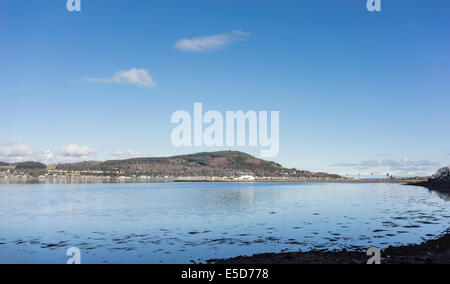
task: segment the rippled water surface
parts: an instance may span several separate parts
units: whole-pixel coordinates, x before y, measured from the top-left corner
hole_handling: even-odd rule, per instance
[[[305,184],[271,183],[244,184],[232,183],[173,183],[169,184],[109,184],[87,185],[0,185],[0,263],[66,263],[66,249],[74,246],[81,249],[83,263],[186,263],[267,252],[306,250],[313,248],[337,248],[366,249],[372,246],[382,247],[420,242],[437,237],[449,227],[450,205],[448,196],[439,195],[424,188],[406,186],[398,184]]]

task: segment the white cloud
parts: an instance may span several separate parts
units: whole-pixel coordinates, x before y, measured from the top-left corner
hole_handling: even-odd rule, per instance
[[[39,151],[34,149],[28,145],[12,143],[13,142],[1,142],[0,145],[0,159],[1,161],[10,162],[20,162],[32,160],[39,152]]]
[[[141,155],[141,154],[132,150],[119,150],[121,149],[114,151],[112,154],[112,156],[122,159],[134,158],[142,156]]]
[[[68,163],[72,163],[95,159],[100,151],[86,146],[80,146],[72,144],[62,147],[60,151],[53,151],[49,150],[43,151],[34,148],[27,145],[9,142],[0,142],[0,161],[14,163],[28,161],[38,161],[47,164]]]
[[[96,149],[89,148],[88,146],[81,146],[74,144],[69,144],[71,145],[63,146],[61,149],[61,153],[63,156],[70,157],[78,158],[83,157],[89,157],[96,156],[100,151]]]
[[[133,69],[118,72],[111,77],[107,78],[97,78],[89,77],[85,78],[86,81],[94,83],[105,83],[126,84],[130,84],[142,86],[147,87],[155,87],[156,85],[151,76],[149,70],[143,69],[131,68]]]
[[[183,51],[196,52],[204,52],[213,50],[223,48],[229,45],[250,35],[250,34],[239,30],[228,33],[220,34],[216,35],[199,37],[188,39],[182,39],[176,42],[175,48],[179,49]]]

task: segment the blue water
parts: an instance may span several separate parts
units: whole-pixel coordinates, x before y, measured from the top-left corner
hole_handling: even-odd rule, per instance
[[[392,184],[352,184],[234,183],[174,183],[170,184],[108,184],[86,185],[0,185],[0,263],[66,263],[66,250],[70,247],[77,247],[81,250],[83,263],[178,263],[203,262],[209,259],[224,258],[268,252],[345,248],[365,250],[373,245],[382,248],[392,245],[416,243],[437,237],[449,228],[450,208],[449,198],[423,188]]]

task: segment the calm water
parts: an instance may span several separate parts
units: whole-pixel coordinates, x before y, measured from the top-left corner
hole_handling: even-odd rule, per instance
[[[424,188],[390,184],[263,184],[209,183],[177,184],[110,184],[88,185],[0,185],[0,263],[66,263],[66,249],[73,246],[81,249],[83,263],[185,263],[259,253],[304,250],[315,248],[341,248],[366,249],[372,246],[384,247],[391,245],[418,243],[438,236],[449,228],[450,204],[447,197],[431,192]]]

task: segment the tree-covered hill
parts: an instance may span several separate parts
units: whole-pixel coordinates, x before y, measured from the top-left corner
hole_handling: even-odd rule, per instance
[[[46,169],[46,165],[38,162],[20,162],[22,163],[18,163],[15,165],[17,170],[31,170],[42,169]]]
[[[252,174],[259,177],[281,177],[310,178],[314,177],[323,178],[339,178],[339,176],[322,173],[314,173],[307,171],[301,171],[294,169],[287,169],[274,162],[262,160],[245,153],[234,151],[223,151],[221,152],[201,153],[189,155],[185,155],[159,158],[138,158],[123,160],[116,160],[101,162],[87,162],[72,164],[62,164],[57,166],[57,170],[82,171],[100,171],[108,173],[120,172],[125,175],[145,175],[150,176],[193,177],[204,176],[229,177],[238,176],[244,173],[248,174]]]

